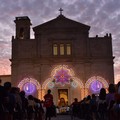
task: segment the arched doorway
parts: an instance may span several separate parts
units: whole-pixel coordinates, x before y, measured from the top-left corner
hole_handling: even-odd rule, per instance
[[[101,88],[105,88],[107,91],[108,86],[108,82],[102,77],[98,76],[94,76],[90,78],[90,80],[89,78],[85,84],[85,93],[86,91],[85,95],[87,96],[88,94],[92,94],[93,93],[97,95],[98,94],[99,94]]]
[[[68,105],[72,103],[74,99],[74,98],[78,98],[78,100],[81,100],[82,99],[84,95],[83,96],[84,91],[83,93],[84,87],[82,81],[76,77],[75,76],[74,71],[72,69],[65,65],[60,65],[58,66],[57,66],[53,69],[51,73],[51,77],[46,80],[45,81],[42,86],[42,88],[45,92],[49,89],[53,90],[52,91],[52,93],[54,97],[54,101],[55,105],[59,105],[59,101],[60,103],[61,99],[64,99],[66,104],[68,104]]]
[[[28,97],[28,95],[34,95],[32,96],[38,97],[38,90],[41,89],[40,86],[39,82],[33,78],[31,77],[25,77],[25,79],[24,77],[18,85],[18,86],[22,92],[23,89]]]

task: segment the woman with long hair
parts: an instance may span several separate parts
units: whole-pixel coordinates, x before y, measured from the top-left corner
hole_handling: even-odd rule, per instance
[[[98,116],[99,120],[106,120],[107,114],[107,109],[106,96],[106,90],[103,88],[101,88],[99,96],[97,110],[98,112]]]

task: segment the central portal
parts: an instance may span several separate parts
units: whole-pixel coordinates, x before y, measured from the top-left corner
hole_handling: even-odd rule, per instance
[[[63,107],[68,105],[68,89],[58,89],[58,96],[59,100],[58,105],[59,107]]]

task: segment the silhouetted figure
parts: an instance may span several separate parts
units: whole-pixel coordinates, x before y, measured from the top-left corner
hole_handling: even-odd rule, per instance
[[[107,109],[106,96],[106,90],[103,88],[101,88],[99,96],[98,104],[98,108],[97,108],[98,110],[98,114],[99,120],[106,120],[107,114]]]
[[[36,102],[35,104],[34,97],[31,95],[29,95],[28,98],[28,120],[34,120],[35,116],[35,108]]]
[[[85,113],[85,120],[91,120],[92,118],[92,114],[90,102],[91,102],[91,97],[92,96],[88,95],[85,101],[84,107]]]
[[[120,80],[117,85],[117,91],[115,95],[115,103],[113,107],[115,108],[113,108],[114,110],[114,120],[120,120]]]
[[[72,110],[72,119],[74,119],[74,117],[77,117],[79,113],[79,103],[77,98],[75,98],[73,103],[71,104]]]
[[[95,120],[97,119],[97,103],[95,94],[92,94],[92,98],[91,99],[90,104],[92,115],[92,119]]]
[[[115,101],[115,94],[116,90],[115,89],[115,85],[114,84],[110,84],[108,90],[109,92],[106,96],[106,101],[109,107],[111,101]]]
[[[12,87],[11,89],[11,93],[12,93],[15,99],[15,103],[14,112],[14,117],[13,115],[14,119],[15,120],[17,120],[15,119],[20,120],[22,119],[22,102],[19,92],[20,94],[20,89],[17,87]]]
[[[53,95],[51,94],[51,90],[49,88],[48,92],[44,97],[45,100],[44,105],[46,108],[46,116],[45,120],[47,120],[47,118],[50,120],[51,120],[52,115],[53,117],[53,111],[54,113],[53,108]]]
[[[108,91],[109,92],[106,96],[106,102],[108,106],[108,108],[107,106],[109,120],[113,120],[114,118],[114,113],[113,108],[115,101],[115,95],[116,91],[115,86],[114,84],[109,84]]]
[[[26,119],[27,119],[27,114],[28,102],[27,98],[25,97],[25,93],[26,92],[22,91],[21,90],[20,95],[22,102],[22,116],[21,116],[23,120]]]
[[[5,120],[13,120],[13,117],[15,105],[15,97],[11,92],[11,83],[9,82],[5,82],[4,85],[4,90],[3,101],[4,115]]]
[[[1,84],[2,80],[0,78],[0,118],[3,119],[3,114],[4,110],[3,105],[3,98],[4,92],[4,88]]]
[[[34,98],[35,104],[36,102],[35,109],[35,120],[43,120],[44,111],[42,105],[42,103],[38,98]]]

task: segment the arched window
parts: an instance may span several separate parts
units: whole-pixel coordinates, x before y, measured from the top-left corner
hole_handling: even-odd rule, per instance
[[[24,28],[20,28],[20,32],[19,37],[20,39],[24,39]]]

